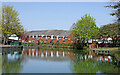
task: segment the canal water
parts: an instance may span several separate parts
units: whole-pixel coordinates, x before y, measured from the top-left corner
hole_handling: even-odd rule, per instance
[[[21,51],[17,51],[9,53],[8,53],[1,55],[0,57],[2,56],[2,63],[2,73],[120,73],[120,67],[115,63],[117,62],[114,56],[108,55],[99,55],[92,52],[86,52],[82,50],[69,50],[69,52],[66,48],[66,50],[60,50],[62,49],[56,50],[52,50],[46,49],[48,50],[42,49],[24,49]],[[0,69],[1,71],[1,67]]]

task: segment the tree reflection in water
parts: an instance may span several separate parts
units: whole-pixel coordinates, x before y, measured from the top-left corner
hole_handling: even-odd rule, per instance
[[[83,57],[81,60],[81,56],[80,58],[81,54],[80,53],[77,57],[76,55],[76,60],[74,62],[74,72],[77,73],[120,73],[119,71],[120,67],[119,68],[116,64],[115,66],[114,63],[115,62],[105,61],[106,58],[103,58],[103,60],[100,59],[101,56],[100,55],[98,56],[93,56],[93,58],[92,59],[86,58],[88,59],[85,59],[85,55],[82,55]],[[106,57],[108,56],[103,56]],[[114,61],[113,58],[112,60]]]
[[[0,54],[0,75],[2,72],[2,54]]]
[[[6,54],[2,56],[2,73],[20,73],[20,71],[21,71],[23,67],[21,63],[22,61],[22,59],[20,59],[20,55],[18,54],[14,56],[15,55],[10,54],[12,58],[13,57],[13,59],[11,60],[9,60],[8,54]],[[14,57],[18,56],[18,58],[14,58]]]

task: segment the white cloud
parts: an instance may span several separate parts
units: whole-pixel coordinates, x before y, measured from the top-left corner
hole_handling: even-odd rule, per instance
[[[116,1],[120,1],[120,0],[1,0],[1,2],[109,2]]]

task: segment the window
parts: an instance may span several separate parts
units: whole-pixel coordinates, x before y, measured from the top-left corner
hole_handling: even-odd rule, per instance
[[[32,43],[35,43],[35,40],[32,40]]]
[[[33,37],[34,39],[34,34]]]
[[[23,39],[22,42],[25,42]]]

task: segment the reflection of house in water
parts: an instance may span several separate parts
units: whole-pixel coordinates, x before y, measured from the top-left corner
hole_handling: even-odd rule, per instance
[[[81,54],[76,54],[72,52],[65,51],[61,51],[60,49],[60,51],[52,50],[41,50],[33,49],[29,49],[27,50],[23,50],[22,53],[24,55],[26,55],[33,58],[40,58],[48,60],[57,60],[55,61],[59,60],[63,60],[61,59],[67,60],[69,58],[73,58],[77,56],[77,60],[78,58],[84,60],[93,59],[99,61],[103,61],[101,62],[106,61],[111,62],[112,61],[112,57],[110,56],[106,56],[104,57],[100,56],[96,56],[96,54],[92,52],[88,52],[90,53],[85,55]]]
[[[54,50],[55,51],[51,50],[39,50],[39,51],[36,49],[27,49],[29,50],[24,50],[23,49],[22,54],[26,54],[30,56],[42,56],[40,57],[46,56],[44,57],[51,56],[51,57],[56,56],[57,57],[61,56],[65,57],[63,56],[70,56],[75,55],[71,52],[58,51]]]
[[[92,59],[95,60],[102,62],[112,62],[112,57],[110,56],[105,56],[97,55],[93,52],[90,51],[89,54],[84,55],[82,54],[77,54],[72,52],[59,50],[60,51],[54,50],[44,50],[30,49],[24,50],[23,48],[22,53],[23,54],[19,54],[19,52],[15,52],[10,54],[8,54],[7,58],[8,56],[8,61],[16,61],[22,58],[22,55],[27,55],[29,57],[33,58],[37,58],[41,59],[50,60],[58,61],[61,60],[59,61],[63,60],[64,60],[64,61],[68,59],[69,61],[70,57],[72,59],[77,56],[77,58],[84,60]]]
[[[99,56],[97,56],[94,52],[90,51],[89,54],[92,55],[95,60],[102,62],[112,62],[112,57],[110,56],[106,56],[108,55],[104,56],[97,55]]]
[[[96,60],[103,62],[112,62],[112,57],[110,56],[104,56],[106,57],[101,56]]]
[[[69,60],[74,54],[75,53],[65,51],[61,51],[51,50],[41,50],[33,49],[29,49],[27,50],[23,50],[22,53],[24,55],[26,55],[32,58],[36,58],[48,60],[52,60],[56,61],[61,60],[59,61],[63,60],[66,61],[68,59]]]

